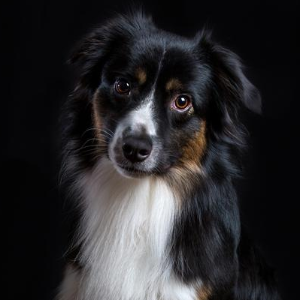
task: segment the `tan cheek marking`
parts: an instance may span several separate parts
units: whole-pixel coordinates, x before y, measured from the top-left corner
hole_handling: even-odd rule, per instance
[[[191,172],[190,168],[185,168],[177,166],[171,169],[166,176],[166,180],[170,186],[171,188],[177,196],[177,200],[178,198],[179,200],[178,202],[179,208],[182,204],[180,200],[191,191],[194,185],[194,178],[196,179],[197,178],[195,172]]]
[[[93,112],[92,113],[93,117],[93,121],[95,129],[95,133],[96,137],[100,139],[101,133],[100,135],[101,127],[101,120],[99,114],[99,109],[98,98],[96,94],[95,96],[92,103],[92,108]]]
[[[208,300],[210,295],[211,294],[210,289],[209,287],[203,286],[204,287],[200,287],[202,288],[198,290],[197,295],[198,296],[197,300]]]
[[[200,171],[200,166],[199,164],[205,152],[207,143],[206,140],[206,123],[207,122],[203,121],[200,129],[190,141],[183,149],[183,155],[181,159],[182,163],[187,166],[191,166],[193,171],[199,169]]]
[[[93,126],[96,142],[97,140],[98,147],[96,147],[95,151],[100,151],[101,153],[105,145],[104,138],[102,134],[101,135],[102,124],[101,117],[99,113],[100,112],[99,101],[99,93],[96,93],[94,96],[92,103],[92,116]]]
[[[174,78],[170,79],[166,84],[166,89],[167,91],[176,90],[180,90],[182,88],[182,84],[178,79]]]
[[[140,85],[141,85],[145,83],[147,79],[147,75],[144,69],[140,68],[139,67],[136,71],[136,76]]]
[[[207,144],[205,135],[206,133],[206,125],[205,121],[203,121],[200,129],[195,135],[193,139],[184,147],[183,151],[183,155],[181,159],[179,164],[173,167],[167,175],[167,180],[170,186],[180,195],[185,195],[189,193],[194,188],[195,184],[199,180],[199,176],[203,176],[203,172],[201,168],[201,159],[205,152]],[[180,200],[183,197],[179,197]]]

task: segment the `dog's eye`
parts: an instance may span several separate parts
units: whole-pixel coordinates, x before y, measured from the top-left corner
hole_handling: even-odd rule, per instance
[[[122,95],[126,94],[128,95],[130,91],[131,87],[130,88],[130,83],[125,79],[118,79],[115,83],[115,90],[118,94],[122,94]]]
[[[187,95],[180,95],[178,96],[177,96],[173,103],[172,107],[177,110],[181,110],[181,111],[185,110],[191,106],[191,98]]]

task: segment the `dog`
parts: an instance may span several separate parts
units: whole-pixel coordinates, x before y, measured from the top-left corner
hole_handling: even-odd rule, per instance
[[[157,28],[151,17],[139,12],[127,15],[119,15],[111,19],[84,38],[74,52],[70,60],[80,71],[77,85],[67,102],[64,112],[64,134],[63,177],[68,187],[68,194],[79,216],[75,224],[76,228],[63,281],[60,288],[58,300],[226,300],[280,300],[273,273],[265,264],[257,251],[248,240],[241,225],[237,197],[233,181],[240,176],[240,158],[246,145],[244,129],[239,120],[239,112],[245,107],[255,113],[261,112],[261,98],[258,91],[245,76],[241,62],[237,55],[215,42],[207,30],[202,31],[192,38],[186,38]]]

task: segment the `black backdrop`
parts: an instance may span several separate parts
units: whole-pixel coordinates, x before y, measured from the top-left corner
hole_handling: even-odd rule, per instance
[[[54,1],[36,0],[5,3],[1,5],[0,63],[1,85],[0,97],[1,163],[1,212],[4,220],[3,231],[8,233],[2,247],[8,253],[2,256],[1,262],[6,268],[1,267],[8,282],[5,289],[9,294],[2,299],[22,299],[41,300],[52,299],[62,275],[63,255],[66,248],[66,229],[68,225],[68,214],[64,209],[63,198],[58,188],[59,152],[58,116],[63,102],[72,88],[74,73],[65,63],[72,47],[80,37],[96,24],[102,21],[115,11],[124,11],[127,7],[126,1],[90,0]],[[267,259],[278,271],[283,299],[298,300],[299,264],[299,221],[298,168],[299,142],[298,107],[300,38],[299,25],[300,4],[285,1],[281,3],[242,1],[237,4],[226,1],[195,1],[187,0],[170,3],[153,0],[144,2],[144,9],[152,14],[157,23],[166,29],[182,34],[192,35],[206,23],[214,30],[217,39],[240,55],[248,67],[248,75],[261,91],[264,104],[263,117],[247,113],[245,119],[250,135],[250,149],[245,161],[245,178],[239,185],[244,220],[252,236],[261,247]]]

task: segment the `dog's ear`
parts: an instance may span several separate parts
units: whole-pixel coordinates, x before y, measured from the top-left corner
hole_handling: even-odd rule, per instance
[[[109,55],[113,55],[113,52],[122,47],[126,45],[126,39],[127,41],[131,38],[129,37],[126,28],[127,27],[119,28],[119,23],[117,19],[102,25],[95,29],[81,40],[75,48],[68,62],[70,64],[74,64],[81,69],[81,76],[83,80],[86,78],[86,82],[90,83],[93,74],[97,74],[100,76],[102,68]]]
[[[100,57],[103,53],[104,51],[103,47],[105,43],[105,38],[102,31],[101,27],[90,33],[81,40],[80,41],[73,50],[70,57],[68,61],[69,64],[82,64],[87,60],[96,55]]]
[[[255,86],[248,80],[243,71],[243,66],[239,57],[235,53],[213,42],[211,36],[211,32],[202,31],[196,38],[197,38],[198,49],[200,49],[200,53],[207,59],[213,67],[212,73],[213,79],[220,89],[220,94],[225,98],[224,101],[233,101],[242,103],[250,110],[259,114],[261,113],[261,97],[259,92]],[[230,104],[234,105],[234,102]]]
[[[135,36],[137,36],[142,29],[153,25],[151,17],[145,16],[141,10],[136,12],[133,12],[127,15],[118,15],[97,28],[81,40],[73,52],[68,62],[71,64],[77,64],[83,69],[84,73],[88,73],[93,68],[100,65],[106,60],[108,56],[113,55],[117,51],[122,51],[126,53],[126,47],[128,47]]]

